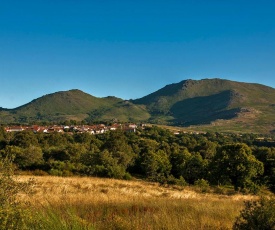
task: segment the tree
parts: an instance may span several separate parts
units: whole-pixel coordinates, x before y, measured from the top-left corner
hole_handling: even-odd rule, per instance
[[[256,149],[254,153],[258,160],[260,160],[264,165],[264,173],[261,179],[262,179],[262,182],[266,184],[271,190],[271,191],[275,192],[275,148],[259,147],[261,148]]]
[[[205,178],[207,175],[206,176],[206,171],[207,161],[205,160],[203,160],[202,156],[198,153],[194,153],[196,154],[192,154],[186,161],[186,162],[181,170],[181,175],[188,183],[193,184],[197,180]]]
[[[275,199],[273,198],[269,199],[265,198],[261,198],[260,200],[256,201],[249,201],[245,202],[245,208],[241,211],[240,215],[236,220],[233,227],[234,230],[268,230],[275,229]]]
[[[23,151],[19,153],[21,154],[16,155],[14,161],[21,169],[25,169],[42,164],[44,162],[43,158],[43,154],[41,148],[36,146],[30,146],[27,148],[23,149]]]
[[[21,169],[25,169],[35,165],[39,165],[39,164],[43,163],[43,155],[42,151],[40,147],[32,146],[26,147],[28,148],[23,148],[15,146],[5,146],[7,147],[3,150],[2,151],[2,155],[5,156],[12,156],[14,160],[14,163]]]
[[[48,148],[48,149],[44,151],[44,155],[45,161],[53,160],[60,161],[68,161],[70,160],[70,156],[68,152],[67,152],[65,148],[61,147],[52,147]]]
[[[203,158],[204,159],[210,159],[214,156],[216,152],[217,144],[213,142],[206,140],[204,141],[198,145],[195,149],[195,151],[199,152],[200,154]]]
[[[89,145],[91,141],[94,137],[94,136],[88,133],[76,133],[75,135],[74,133],[73,139],[74,137],[74,141],[82,144],[87,144]]]
[[[194,137],[194,136],[187,134],[182,134],[180,137],[179,143],[183,146],[187,147],[190,152],[194,150],[197,145],[198,147],[198,144],[195,138]]]
[[[20,132],[17,132],[14,137],[12,141],[11,140],[11,144],[17,146],[21,147],[26,148],[32,145],[33,146],[38,146],[38,141],[36,136],[33,132],[29,131],[24,131]]]
[[[212,179],[214,183],[219,184],[225,184],[230,183],[233,185],[235,190],[251,187],[253,187],[255,184],[253,180],[259,175],[263,174],[263,170],[264,170],[262,162],[258,161],[252,153],[251,149],[245,144],[229,144],[223,146],[219,148],[216,154],[213,158],[209,168],[212,173]]]
[[[3,126],[0,126],[0,150],[4,148],[5,148],[5,147],[7,144],[7,134]]]
[[[191,154],[189,152],[187,148],[183,147],[181,150],[177,151],[173,151],[170,157],[170,161],[172,165],[172,169],[171,171],[174,176],[178,178],[183,175],[184,168],[186,167],[187,161],[191,158]]]
[[[168,155],[162,150],[158,150],[157,152],[149,151],[143,155],[142,167],[145,174],[151,180],[155,181],[164,182],[169,175],[172,167],[171,163],[170,163]]]
[[[112,154],[107,150],[105,150],[101,152],[95,152],[97,153],[90,152],[83,154],[81,158],[84,165],[86,165],[86,174],[102,177],[107,177],[121,179],[126,175],[126,169],[123,165],[119,164],[118,163],[118,159],[112,156]]]
[[[49,146],[64,146],[68,144],[67,134],[66,136],[66,134],[62,134],[55,132],[48,134],[45,136],[45,140]]]
[[[0,126],[0,141],[5,140],[5,130],[3,126]]]
[[[65,148],[65,150],[69,156],[70,159],[68,159],[72,162],[76,162],[75,163],[79,162],[79,160],[81,156],[82,155],[87,152],[86,148],[82,145],[78,143],[73,143],[75,144],[68,144]]]
[[[135,155],[131,147],[127,142],[127,140],[125,134],[121,130],[117,130],[109,133],[109,136],[106,141],[104,146],[103,147],[104,150],[108,150],[111,153],[112,157],[116,159],[118,164],[126,168],[131,165],[132,165],[133,161],[134,161]]]

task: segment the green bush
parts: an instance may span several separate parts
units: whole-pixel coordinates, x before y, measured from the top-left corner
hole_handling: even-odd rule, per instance
[[[181,175],[179,179],[178,179],[173,176],[174,175],[169,175],[167,178],[167,184],[174,185],[182,186],[183,187],[188,185],[188,184],[182,176]]]
[[[197,187],[200,191],[201,192],[208,192],[210,190],[210,186],[208,181],[203,179],[198,179],[200,180],[196,180],[194,184],[196,188]]]
[[[265,198],[261,198],[260,200],[256,201],[249,201],[245,202],[245,208],[241,211],[240,215],[236,220],[233,227],[234,230],[270,230],[275,229],[275,199],[274,197],[269,199]]]
[[[132,180],[132,177],[130,173],[126,172],[124,176],[123,177],[124,180]]]
[[[177,179],[177,185],[182,186],[183,186],[183,187],[188,185],[188,184],[182,176],[181,175],[179,179]]]

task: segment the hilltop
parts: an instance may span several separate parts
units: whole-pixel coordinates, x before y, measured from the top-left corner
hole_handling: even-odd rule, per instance
[[[123,122],[147,122],[155,124],[197,128],[201,130],[224,131],[257,132],[269,133],[275,131],[275,89],[259,84],[246,83],[219,79],[215,79],[189,80],[191,79],[168,85],[150,94],[135,100],[125,100],[115,97],[108,97],[100,98],[90,95],[79,90],[62,91],[43,96],[34,100],[29,103],[14,109],[0,109],[0,115],[1,123],[24,123],[41,121],[60,122],[67,120],[85,121],[89,122],[117,120]]]

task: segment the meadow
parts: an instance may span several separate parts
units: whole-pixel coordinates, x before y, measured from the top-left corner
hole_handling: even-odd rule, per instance
[[[39,224],[37,221],[35,228],[39,225],[42,229],[126,229],[218,229],[231,229],[234,222],[240,211],[243,207],[245,200],[249,200],[256,199],[256,196],[235,194],[231,195],[226,195],[211,193],[202,193],[199,188],[194,187],[166,186],[161,186],[157,183],[146,182],[137,180],[131,181],[85,177],[22,176],[16,178],[20,181],[27,181],[31,178],[35,179],[32,185],[32,196],[21,194],[20,199],[24,201],[32,211],[33,217],[39,219]]]

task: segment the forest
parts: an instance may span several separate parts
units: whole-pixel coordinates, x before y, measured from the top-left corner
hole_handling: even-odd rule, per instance
[[[155,126],[143,128],[134,133],[128,133],[121,130],[111,131],[103,134],[93,135],[86,133],[52,133],[46,134],[27,131],[8,133],[1,126],[0,137],[0,151],[1,157],[11,159],[18,172],[29,173],[35,175],[74,176],[72,175],[103,177],[129,180],[133,178],[157,182],[167,185],[172,184],[183,186],[197,184],[205,184],[211,186],[224,186],[232,187],[236,191],[247,193],[256,193],[262,188],[266,188],[275,193],[275,149],[272,141],[266,141],[255,134],[228,134],[214,133],[196,134],[180,133],[176,135],[168,130]]]

